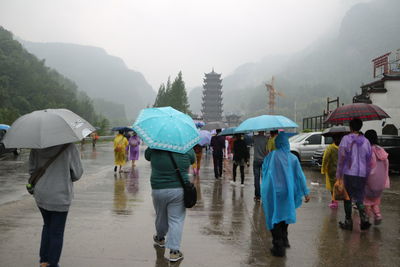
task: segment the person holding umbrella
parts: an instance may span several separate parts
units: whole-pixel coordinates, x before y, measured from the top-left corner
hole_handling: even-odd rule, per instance
[[[133,169],[136,165],[135,166],[135,161],[139,159],[139,154],[140,142],[141,144],[140,139],[134,131],[132,135],[129,139],[129,144],[126,149],[127,149],[128,155],[128,160],[132,161],[132,167]]]
[[[216,129],[216,135],[211,138],[211,142],[210,146],[212,147],[213,151],[213,159],[214,171],[215,179],[219,179],[222,175],[223,171],[223,151],[225,147],[225,136],[222,136],[218,135],[221,131],[221,129]]]
[[[119,172],[122,172],[122,166],[125,165],[126,161],[126,149],[129,143],[125,136],[123,134],[125,133],[121,130],[119,130],[118,133],[114,139],[113,144],[114,142],[114,161],[115,163],[114,172],[117,172],[117,168],[119,165]]]
[[[339,226],[343,229],[351,231],[353,229],[352,212],[352,201],[354,200],[357,206],[361,220],[360,225],[361,230],[365,230],[369,228],[371,224],[369,222],[365,212],[365,208],[363,203],[364,199],[366,182],[370,171],[370,164],[372,153],[371,146],[368,140],[360,132],[363,124],[361,120],[357,118],[355,118],[350,121],[350,129],[351,133],[343,137],[339,145],[338,160],[336,175],[336,179],[340,179],[344,180],[345,188],[351,200],[344,200],[345,218],[345,222],[339,222]]]
[[[244,187],[244,177],[245,179],[244,171],[245,165],[249,166],[249,152],[247,148],[247,146],[245,142],[240,134],[235,134],[235,140],[233,146],[233,181],[230,182],[234,185],[236,184],[236,173],[238,165],[240,167],[241,181],[241,186]]]
[[[73,196],[73,183],[80,179],[83,173],[79,152],[74,142],[79,142],[96,129],[86,121],[74,113],[66,109],[48,109],[33,112],[20,117],[13,123],[4,140],[5,147],[24,148],[30,148],[29,163],[29,172],[34,179],[30,179],[27,188],[30,193],[32,192],[43,219],[43,223],[40,247],[40,267],[57,267],[62,250],[66,220]]]
[[[183,185],[189,182],[188,172],[191,164],[195,162],[195,155],[192,148],[200,141],[199,133],[193,121],[189,116],[170,107],[163,107],[161,108],[149,108],[142,110],[134,124],[133,128],[145,143],[149,145],[145,152],[145,157],[151,164],[151,175],[150,179],[152,190],[152,195],[153,203],[156,215],[155,222],[156,233],[153,237],[154,245],[160,248],[168,247],[170,251],[168,259],[172,262],[176,262],[184,258],[180,248],[186,211],[184,204],[184,194]]]

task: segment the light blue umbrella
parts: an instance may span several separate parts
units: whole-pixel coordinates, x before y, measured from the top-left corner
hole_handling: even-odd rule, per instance
[[[278,115],[260,115],[262,116],[254,117],[250,118],[241,123],[235,130],[235,132],[243,132],[264,131],[268,131],[282,129],[295,128],[300,127],[296,123],[284,116]]]
[[[219,133],[218,135],[221,136],[227,136],[234,135],[235,133],[235,129],[237,128],[233,127],[230,127],[232,128],[226,128]]]
[[[175,152],[184,154],[191,149],[191,148],[199,142],[199,133],[191,117],[170,107],[163,107],[161,108],[147,108],[142,110],[132,127],[135,131],[144,141],[150,148]]]
[[[7,130],[11,127],[8,125],[4,124],[0,124],[0,130]]]
[[[211,132],[204,130],[200,130],[199,133],[200,139],[198,143],[202,146],[209,145],[211,141],[212,136]]]

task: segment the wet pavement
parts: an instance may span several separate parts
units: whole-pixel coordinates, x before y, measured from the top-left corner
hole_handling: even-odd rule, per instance
[[[297,223],[289,226],[289,238],[292,245],[284,259],[270,256],[271,234],[266,230],[261,205],[253,201],[252,167],[246,169],[246,184],[244,188],[230,185],[231,171],[229,162],[225,161],[226,169],[223,179],[217,181],[213,178],[212,159],[210,155],[204,155],[199,178],[193,179],[199,191],[199,200],[196,207],[187,211],[181,249],[186,257],[180,262],[171,264],[163,257],[168,255],[168,251],[153,248],[152,236],[154,231],[154,216],[149,179],[150,173],[149,163],[141,156],[134,171],[127,166],[125,173],[113,175],[113,156],[111,143],[99,143],[94,150],[89,143],[81,149],[85,172],[84,176],[75,185],[75,197],[69,213],[65,233],[63,252],[60,263],[62,267],[79,266],[216,266],[400,266],[400,176],[391,175],[392,188],[384,192],[382,203],[383,222],[379,227],[373,226],[369,231],[361,232],[356,228],[353,232],[343,231],[336,225],[344,216],[342,206],[336,212],[328,208],[329,194],[324,187],[324,180],[318,170],[311,167],[304,167],[311,193],[312,200],[297,210]],[[25,192],[24,185],[27,178],[27,152],[18,157],[8,156],[0,158],[0,267],[27,266],[37,266],[42,219],[32,197]]]

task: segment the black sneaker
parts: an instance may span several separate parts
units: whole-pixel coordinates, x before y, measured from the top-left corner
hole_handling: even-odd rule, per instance
[[[178,250],[171,250],[170,252],[170,256],[169,261],[174,262],[176,262],[182,259],[183,259],[183,253]]]
[[[154,245],[159,247],[164,248],[165,246],[165,238],[158,238],[155,234],[153,237]]]
[[[361,222],[360,225],[360,229],[363,230],[368,230],[370,228],[371,224],[369,221],[363,221],[365,222]]]
[[[353,227],[353,223],[352,220],[346,219],[345,222],[339,222],[339,225],[341,229],[348,230],[352,231]]]

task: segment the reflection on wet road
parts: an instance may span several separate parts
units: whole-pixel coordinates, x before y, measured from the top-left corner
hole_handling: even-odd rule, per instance
[[[336,211],[328,208],[329,194],[324,187],[324,180],[318,170],[311,167],[304,167],[312,197],[311,202],[302,206],[298,211],[296,224],[289,226],[289,237],[292,247],[288,249],[286,258],[275,258],[270,255],[271,235],[266,229],[261,204],[253,201],[254,188],[252,178],[252,167],[246,169],[245,187],[233,186],[229,183],[231,178],[231,164],[227,159],[224,163],[224,174],[222,180],[215,180],[213,175],[212,158],[208,153],[204,155],[199,177],[191,177],[198,191],[198,204],[187,212],[182,244],[182,250],[185,256],[184,260],[175,264],[170,264],[165,258],[168,254],[168,250],[154,248],[152,241],[154,230],[154,212],[151,196],[149,163],[145,161],[142,154],[134,169],[127,163],[123,173],[114,173],[112,148],[110,143],[99,143],[95,149],[89,144],[82,147],[81,152],[85,170],[84,177],[75,184],[75,198],[68,216],[61,266],[201,266],[399,266],[400,258],[400,176],[392,175],[392,188],[385,192],[382,201],[383,223],[378,227],[372,227],[369,231],[360,232],[357,226],[353,232],[345,232],[338,228],[338,221],[344,218],[343,206]],[[41,226],[41,217],[31,196],[26,195],[24,185],[27,178],[26,170],[27,152],[18,157],[8,157],[0,159],[0,267],[19,266],[33,266],[37,263]],[[355,211],[355,223],[360,219]],[[141,147],[142,153],[145,147]]]

